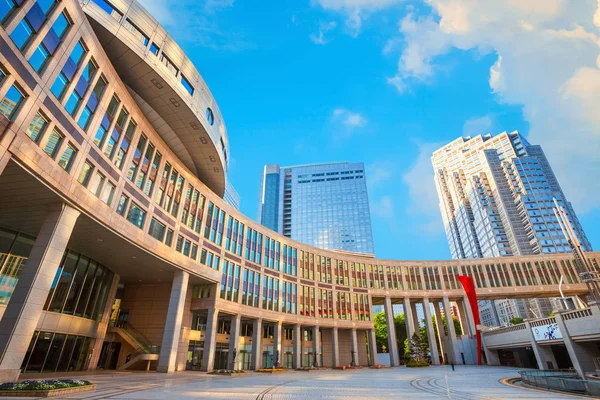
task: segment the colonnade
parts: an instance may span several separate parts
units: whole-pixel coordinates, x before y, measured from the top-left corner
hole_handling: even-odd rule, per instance
[[[477,358],[475,342],[476,329],[472,312],[466,297],[451,300],[455,307],[451,307],[449,296],[434,299],[429,297],[417,298],[405,297],[401,299],[389,297],[384,298],[384,309],[388,334],[388,348],[390,355],[390,366],[400,366],[400,352],[405,350],[398,347],[393,307],[394,302],[403,304],[407,339],[411,337],[422,328],[418,317],[417,304],[421,304],[423,312],[423,322],[427,335],[430,352],[431,364],[436,365],[452,362],[456,364],[473,363]],[[459,320],[462,330],[462,335],[458,335],[452,320],[453,316]],[[447,318],[446,330],[442,320],[442,312]],[[436,322],[434,327],[433,318]]]

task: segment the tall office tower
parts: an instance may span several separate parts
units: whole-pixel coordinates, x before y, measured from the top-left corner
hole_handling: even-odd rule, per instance
[[[226,183],[225,190],[223,198],[225,201],[239,211],[240,209],[240,203],[241,203],[239,194],[229,180],[227,180]]]
[[[292,239],[324,249],[374,254],[374,248],[364,164],[358,163],[339,162],[285,167],[274,164],[266,165],[261,179],[258,215],[257,220],[263,225]]]
[[[460,138],[434,152],[432,159],[442,215],[453,259],[566,252],[571,251],[553,212],[553,197],[566,209],[585,251],[591,251],[591,246],[570,204],[566,198],[540,146],[529,144],[524,137],[516,132]]]
[[[472,137],[459,138],[434,152],[432,158],[440,208],[451,253],[454,259],[558,253],[571,251],[553,210],[553,199],[563,206],[585,251],[592,251],[591,246],[579,222],[571,204],[567,201],[544,153],[539,145],[531,145],[518,131],[510,133],[504,132],[494,136],[489,134]],[[529,316],[530,310],[545,310],[549,308],[546,304],[521,303],[512,299],[497,304],[497,323],[501,325],[516,313],[524,318]],[[491,317],[495,313],[485,313]]]

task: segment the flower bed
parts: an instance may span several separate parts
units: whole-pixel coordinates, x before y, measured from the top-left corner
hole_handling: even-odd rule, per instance
[[[272,373],[270,374],[286,372],[286,369],[282,368],[264,368],[260,369],[257,369],[256,372],[263,373]]]
[[[342,366],[338,366],[334,369],[344,370],[348,370],[347,369],[351,370],[360,369],[360,367],[358,366],[354,366],[344,365]]]
[[[0,397],[55,397],[68,395],[95,390],[96,386],[89,381],[81,380],[64,379],[62,380],[29,380],[21,382],[11,383],[5,383],[0,385]]]
[[[406,363],[406,367],[413,368],[429,367],[430,365],[425,361],[417,360],[413,360]]]
[[[315,372],[319,370],[319,368],[310,366],[312,367],[304,367],[296,369],[296,371],[311,372]]]
[[[239,376],[247,374],[246,371],[240,370],[228,370],[220,369],[218,370],[214,370],[208,374],[212,375],[229,376]]]
[[[375,364],[371,366],[368,368],[372,369],[376,369],[391,368],[389,367],[384,364]]]

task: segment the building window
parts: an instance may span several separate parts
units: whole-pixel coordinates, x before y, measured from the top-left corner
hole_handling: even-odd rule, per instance
[[[96,110],[98,104],[101,99],[107,84],[106,78],[102,75],[98,80],[89,98],[87,103],[82,112],[78,121],[78,125],[84,130],[87,130],[90,121]]]
[[[98,69],[98,68],[94,60],[90,60],[87,64],[83,70],[79,79],[64,108],[73,116],[75,115],[78,109],[82,99],[86,91],[94,77]]]
[[[181,77],[181,82],[184,87],[189,94],[192,95],[194,94],[194,88],[186,77],[182,74]]]
[[[174,237],[174,232],[172,229],[168,229],[167,232],[165,242],[166,245],[170,247],[172,245],[173,235]]]
[[[0,111],[7,119],[12,120],[16,114],[19,108],[24,100],[25,96],[21,91],[16,85],[12,85],[6,94],[4,98],[0,104]]]
[[[110,206],[112,202],[114,194],[116,188],[114,184],[112,182],[108,182],[104,188],[104,189],[100,198],[104,203]]]
[[[53,160],[56,156],[56,154],[64,138],[64,136],[56,130],[53,130],[49,136],[45,146],[43,149]]]
[[[87,161],[84,164],[82,169],[78,177],[78,182],[82,184],[83,186],[87,187],[88,184],[92,173],[94,169],[93,165]]]
[[[60,158],[58,162],[59,166],[68,172],[69,172],[73,162],[77,153],[77,150],[70,144],[68,144],[63,154]]]
[[[45,129],[48,125],[48,121],[39,111],[30,124],[26,132],[26,133],[30,138],[32,140],[36,143],[40,141]]]
[[[102,192],[106,179],[105,175],[98,171],[94,176],[90,183],[89,187],[88,188],[95,196],[99,197]]]
[[[213,112],[211,108],[207,108],[206,111],[206,116],[208,123],[212,126],[214,123],[214,116]]]
[[[167,68],[170,71],[176,76],[178,76],[179,72],[179,70],[178,69],[165,53],[163,52],[161,55],[160,60]]]
[[[124,24],[123,22],[123,27],[133,33],[136,38],[142,43],[145,48],[149,42],[149,40],[148,36],[143,33],[129,18],[126,18]]]
[[[124,194],[122,194],[120,198],[119,203],[117,209],[117,213],[122,216],[124,216],[126,210],[129,202],[129,197]]]
[[[158,55],[160,50],[158,46],[154,43],[152,43],[150,47],[150,52],[155,55]]]
[[[162,242],[164,241],[166,230],[166,226],[154,218],[152,218],[150,225],[149,232],[150,236]]]
[[[0,2],[0,22],[3,24],[7,21],[10,16],[14,11],[23,1],[24,0],[3,0],[1,1]]]
[[[104,116],[93,140],[96,145],[101,149],[104,145],[105,139],[113,119],[118,108],[120,103],[119,99],[114,95],[111,100]]]
[[[94,0],[95,3],[103,10],[115,19],[116,21],[121,22],[121,21],[123,17],[123,13],[122,13],[110,3],[108,1],[102,0]]]
[[[69,29],[72,24],[64,11],[58,17],[45,37],[30,58],[29,61],[33,68],[39,73],[42,71],[46,64],[48,59],[52,56],[66,35]]]
[[[127,218],[130,222],[138,227],[138,228],[143,229],[144,224],[146,215],[146,211],[144,210],[134,202],[131,202],[131,204]]]
[[[18,48],[22,51],[26,46],[34,32],[34,29],[28,21],[26,16],[21,21],[14,29],[10,36],[13,41]]]

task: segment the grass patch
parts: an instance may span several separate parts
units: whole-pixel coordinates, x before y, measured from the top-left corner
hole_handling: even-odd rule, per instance
[[[406,367],[412,368],[416,368],[429,367],[430,365],[426,361],[418,360],[412,360],[407,363],[406,362]]]

